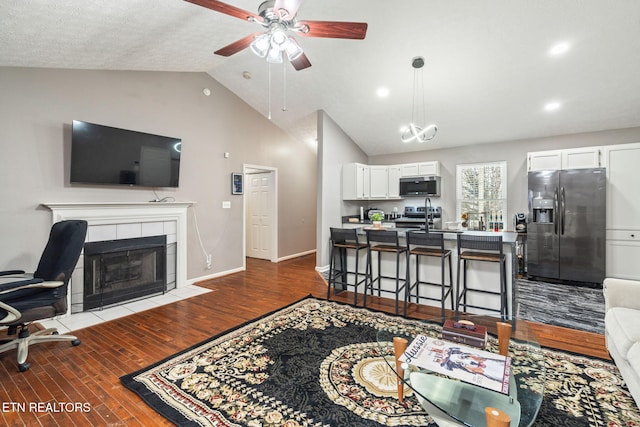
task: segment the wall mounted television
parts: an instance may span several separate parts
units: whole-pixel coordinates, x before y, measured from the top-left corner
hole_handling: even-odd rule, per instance
[[[70,182],[74,184],[92,184],[152,187],[178,187],[182,143],[181,139],[73,120],[72,124]]]

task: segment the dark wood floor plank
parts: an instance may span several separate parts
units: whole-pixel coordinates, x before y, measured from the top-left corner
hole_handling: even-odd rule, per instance
[[[5,425],[53,425],[171,426],[168,422],[120,384],[119,377],[149,365],[217,334],[298,300],[310,294],[320,298],[326,298],[326,281],[314,270],[315,256],[310,255],[275,264],[267,261],[247,259],[247,271],[209,280],[199,284],[212,292],[73,332],[82,340],[81,346],[73,347],[67,343],[52,343],[35,346],[30,352],[31,369],[24,373],[17,372],[15,351],[0,355],[0,400],[14,402],[52,402],[63,400],[91,404],[91,413],[52,414],[48,413],[1,413],[0,420]],[[542,345],[603,358],[608,358],[602,335],[594,334],[539,324],[531,324]],[[439,315],[439,308],[412,304],[409,308],[409,316],[425,319]],[[368,300],[368,308],[393,313],[393,300],[375,297]],[[332,299],[351,304],[353,294],[344,292]]]

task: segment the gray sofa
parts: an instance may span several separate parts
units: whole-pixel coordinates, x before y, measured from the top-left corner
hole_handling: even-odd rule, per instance
[[[640,281],[608,278],[604,280],[603,289],[605,301],[605,336],[607,349],[619,369],[624,380],[636,403],[640,405]]]

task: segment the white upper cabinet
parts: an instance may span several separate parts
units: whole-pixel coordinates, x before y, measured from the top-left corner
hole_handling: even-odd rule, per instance
[[[528,171],[569,169],[592,168],[605,166],[601,160],[602,147],[586,147],[580,148],[561,150],[555,150],[535,152],[528,153]]]
[[[411,163],[409,164],[402,164],[401,167],[401,176],[404,177],[413,176],[417,176],[419,175],[418,170],[418,164],[416,163]]]
[[[358,163],[352,163],[343,165],[342,186],[343,186],[342,199],[347,200],[391,199],[399,199],[399,182],[401,170],[400,165],[391,166],[381,165],[366,165]]]
[[[401,166],[389,166],[388,171],[388,186],[389,184],[388,193],[388,198],[400,198],[400,193],[399,182],[401,175]]]
[[[419,176],[440,175],[440,166],[439,161],[431,161],[429,162],[425,162],[404,164],[400,165],[401,171],[401,176],[404,177]]]
[[[370,198],[384,198],[388,197],[389,183],[388,166],[371,165],[369,166],[370,176]]]
[[[562,169],[569,169],[592,168],[603,167],[605,163],[601,161],[602,147],[584,147],[586,148],[581,148],[562,150]]]
[[[528,171],[551,170],[557,170],[562,169],[562,165],[561,150],[555,150],[553,151],[548,151],[534,152],[528,153]]]
[[[343,189],[342,196],[342,200],[395,199],[400,199],[400,187],[399,182],[401,177],[439,175],[440,173],[440,163],[436,161],[395,165],[368,165],[357,163],[351,163],[343,165],[342,180],[342,185]]]
[[[343,200],[357,200],[368,199],[370,196],[370,178],[369,167],[370,166],[358,163],[343,164],[342,187],[342,196]]]

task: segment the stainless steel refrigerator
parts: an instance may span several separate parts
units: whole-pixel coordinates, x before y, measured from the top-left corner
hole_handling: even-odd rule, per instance
[[[581,169],[528,172],[528,191],[529,221],[527,229],[527,272],[530,278],[551,279],[566,282],[583,282],[601,285],[605,276],[605,250],[606,176],[604,167],[592,169]]]

